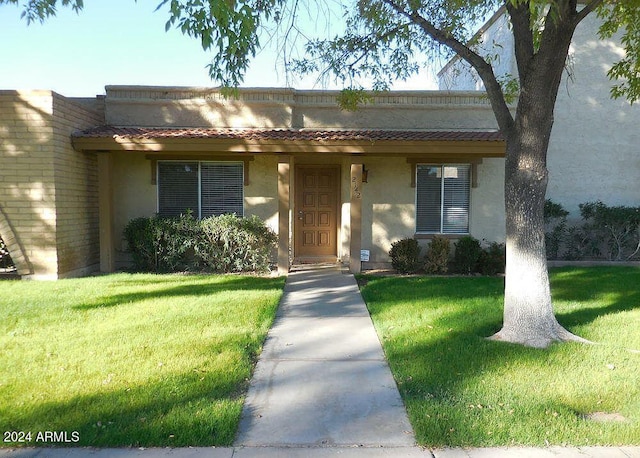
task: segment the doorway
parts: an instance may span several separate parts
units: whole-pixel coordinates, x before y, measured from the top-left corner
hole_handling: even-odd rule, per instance
[[[340,167],[329,165],[301,165],[296,167],[295,190],[294,256],[298,262],[335,262],[337,258],[338,234],[338,204],[340,192]]]

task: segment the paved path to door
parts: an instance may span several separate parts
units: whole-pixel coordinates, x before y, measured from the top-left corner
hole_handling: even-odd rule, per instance
[[[386,361],[372,322],[353,276],[336,266],[298,270],[290,273],[275,323],[270,331],[255,371],[245,404],[236,446],[266,447],[413,447],[414,436],[396,385]]]

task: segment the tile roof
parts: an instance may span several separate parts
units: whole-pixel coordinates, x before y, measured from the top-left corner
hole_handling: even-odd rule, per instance
[[[233,140],[268,141],[317,141],[321,142],[360,141],[486,141],[503,141],[502,135],[496,131],[457,131],[383,130],[373,129],[369,130],[287,129],[269,129],[247,128],[242,129],[222,128],[154,128],[101,126],[75,133],[72,137],[79,138],[152,139],[210,139]]]

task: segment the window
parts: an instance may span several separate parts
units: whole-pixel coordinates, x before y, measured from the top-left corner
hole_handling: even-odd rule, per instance
[[[239,216],[243,216],[243,192],[244,172],[242,163],[190,162],[182,162],[160,161],[158,165],[158,213],[162,216],[177,216],[191,210],[194,216],[201,218],[229,213],[235,213]]]
[[[469,232],[470,165],[417,165],[416,170],[416,233],[465,234]]]

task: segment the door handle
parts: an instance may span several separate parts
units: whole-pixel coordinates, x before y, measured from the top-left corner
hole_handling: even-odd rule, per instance
[[[298,213],[299,216],[298,217],[299,220],[303,220],[303,215],[304,215],[303,211],[300,210]]]

